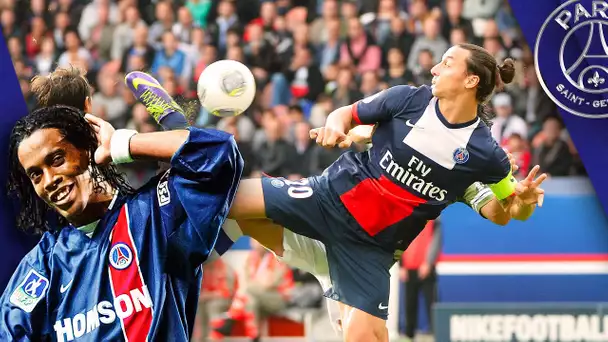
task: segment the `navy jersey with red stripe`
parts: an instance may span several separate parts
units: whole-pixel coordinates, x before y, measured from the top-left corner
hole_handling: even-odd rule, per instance
[[[243,168],[243,161],[231,135],[219,131],[190,128],[189,137],[172,158],[171,169],[155,178],[133,195],[117,195],[106,214],[100,220],[91,236],[71,226],[52,233],[45,233],[38,245],[24,257],[0,299],[0,341],[188,341],[192,330],[202,278],[201,264],[210,257],[236,192]]]
[[[340,197],[341,201],[362,228],[377,241],[387,247],[396,242],[395,249],[409,244],[429,220],[435,219],[446,206],[456,201],[470,185],[477,181],[488,184],[500,201],[513,194],[515,181],[511,175],[511,168],[507,155],[493,139],[488,128],[478,117],[468,123],[450,124],[440,112],[438,102],[429,86],[414,87],[403,85],[393,87],[362,100],[352,105],[353,119],[359,124],[377,124],[372,140],[373,145],[369,151],[358,153],[348,151],[326,170],[326,175],[330,178],[332,187]]]

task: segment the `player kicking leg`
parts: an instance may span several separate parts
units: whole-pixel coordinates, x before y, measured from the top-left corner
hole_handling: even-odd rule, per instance
[[[275,252],[284,262],[313,274],[317,277],[326,290],[332,284],[327,280],[329,273],[325,246],[320,242],[278,227],[264,228],[272,225],[266,220],[246,220],[240,222],[240,228],[236,222],[228,220],[225,226],[225,231],[231,231],[233,237],[239,235],[234,233],[242,230],[245,234],[253,237],[261,241],[266,240],[265,246]],[[467,190],[462,200],[484,216],[497,223],[504,224],[508,221],[508,215],[501,210],[494,210],[498,206],[489,204],[497,201],[488,186],[477,183]],[[349,133],[350,140],[357,142],[362,142],[371,138],[373,130],[360,126]],[[133,73],[127,79],[127,84],[133,83],[133,79],[140,77],[150,79],[149,75],[138,76],[139,73]],[[282,243],[278,240],[283,236]],[[269,239],[271,235],[275,237]]]
[[[241,236],[246,235],[252,237],[274,253],[277,258],[292,267],[300,269],[315,276],[324,290],[328,291],[331,286],[325,250],[325,246],[320,242],[284,229],[268,220],[248,220],[238,223],[234,220],[226,220],[219,237],[213,255],[218,257],[225,253]],[[125,79],[126,84],[138,100],[145,105],[148,111],[165,130],[179,129],[188,126],[183,109],[172,99],[155,78],[144,72],[135,71],[128,74]],[[340,323],[338,302],[328,300],[328,308],[332,324],[336,330],[340,330]]]
[[[394,263],[394,250],[403,250],[415,239],[428,220],[433,220],[449,205],[458,200],[474,182],[486,183],[508,217],[525,217],[532,213],[542,197],[542,189],[538,188],[547,175],[542,175],[528,184],[515,182],[507,155],[491,137],[485,123],[488,118],[481,104],[499,87],[513,79],[514,69],[511,60],[500,66],[485,49],[469,44],[459,44],[449,49],[432,71],[434,76],[433,86],[396,86],[351,105],[342,107],[331,113],[316,139],[318,144],[325,147],[340,146],[346,139],[346,134],[353,126],[378,124],[371,150],[360,153],[348,150],[322,174],[295,182],[280,178],[249,179],[241,181],[229,217],[238,220],[268,218],[298,234],[319,240],[325,244],[332,281],[331,297],[350,307],[344,326],[345,338],[349,341],[384,341],[387,335],[385,323],[390,286],[390,268]]]

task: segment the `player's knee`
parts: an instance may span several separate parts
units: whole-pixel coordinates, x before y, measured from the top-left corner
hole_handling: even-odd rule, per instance
[[[348,314],[348,318],[342,322],[343,326],[344,340],[348,342],[386,342],[384,337],[387,332],[384,320],[370,315],[362,311],[353,308],[353,311]]]
[[[345,342],[385,342],[378,339],[377,335],[373,328],[368,326],[353,324],[348,324],[343,327],[343,334]]]

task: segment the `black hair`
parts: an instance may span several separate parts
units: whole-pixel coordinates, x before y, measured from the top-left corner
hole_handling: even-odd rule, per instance
[[[39,108],[16,122],[11,133],[9,147],[9,174],[7,188],[10,197],[16,198],[19,207],[16,221],[19,228],[27,232],[39,233],[52,230],[52,225],[62,227],[68,224],[67,220],[59,215],[40,198],[35,191],[31,182],[18,158],[18,149],[21,142],[37,131],[43,129],[57,129],[68,142],[78,149],[83,150],[89,155],[89,169],[94,192],[105,192],[104,183],[123,194],[130,194],[135,191],[127,182],[123,175],[119,173],[113,165],[99,165],[94,162],[94,155],[99,143],[91,126],[84,118],[84,113],[76,108],[62,105]]]
[[[485,49],[477,45],[466,43],[456,45],[459,47],[469,51],[470,55],[467,60],[467,71],[471,74],[479,76],[479,82],[477,87],[476,98],[479,103],[478,108],[478,115],[486,125],[491,126],[494,113],[489,109],[485,103],[488,99],[495,89],[502,91],[505,85],[511,82],[515,75],[514,61],[509,58],[505,59],[503,64],[499,65],[494,57]]]

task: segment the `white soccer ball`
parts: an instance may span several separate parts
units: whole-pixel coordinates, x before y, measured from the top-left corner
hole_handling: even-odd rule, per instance
[[[253,102],[256,92],[255,78],[250,69],[243,64],[239,62],[231,60],[221,60],[208,65],[200,75],[197,86],[197,94],[202,107],[212,114],[221,117],[237,116],[246,111]]]

